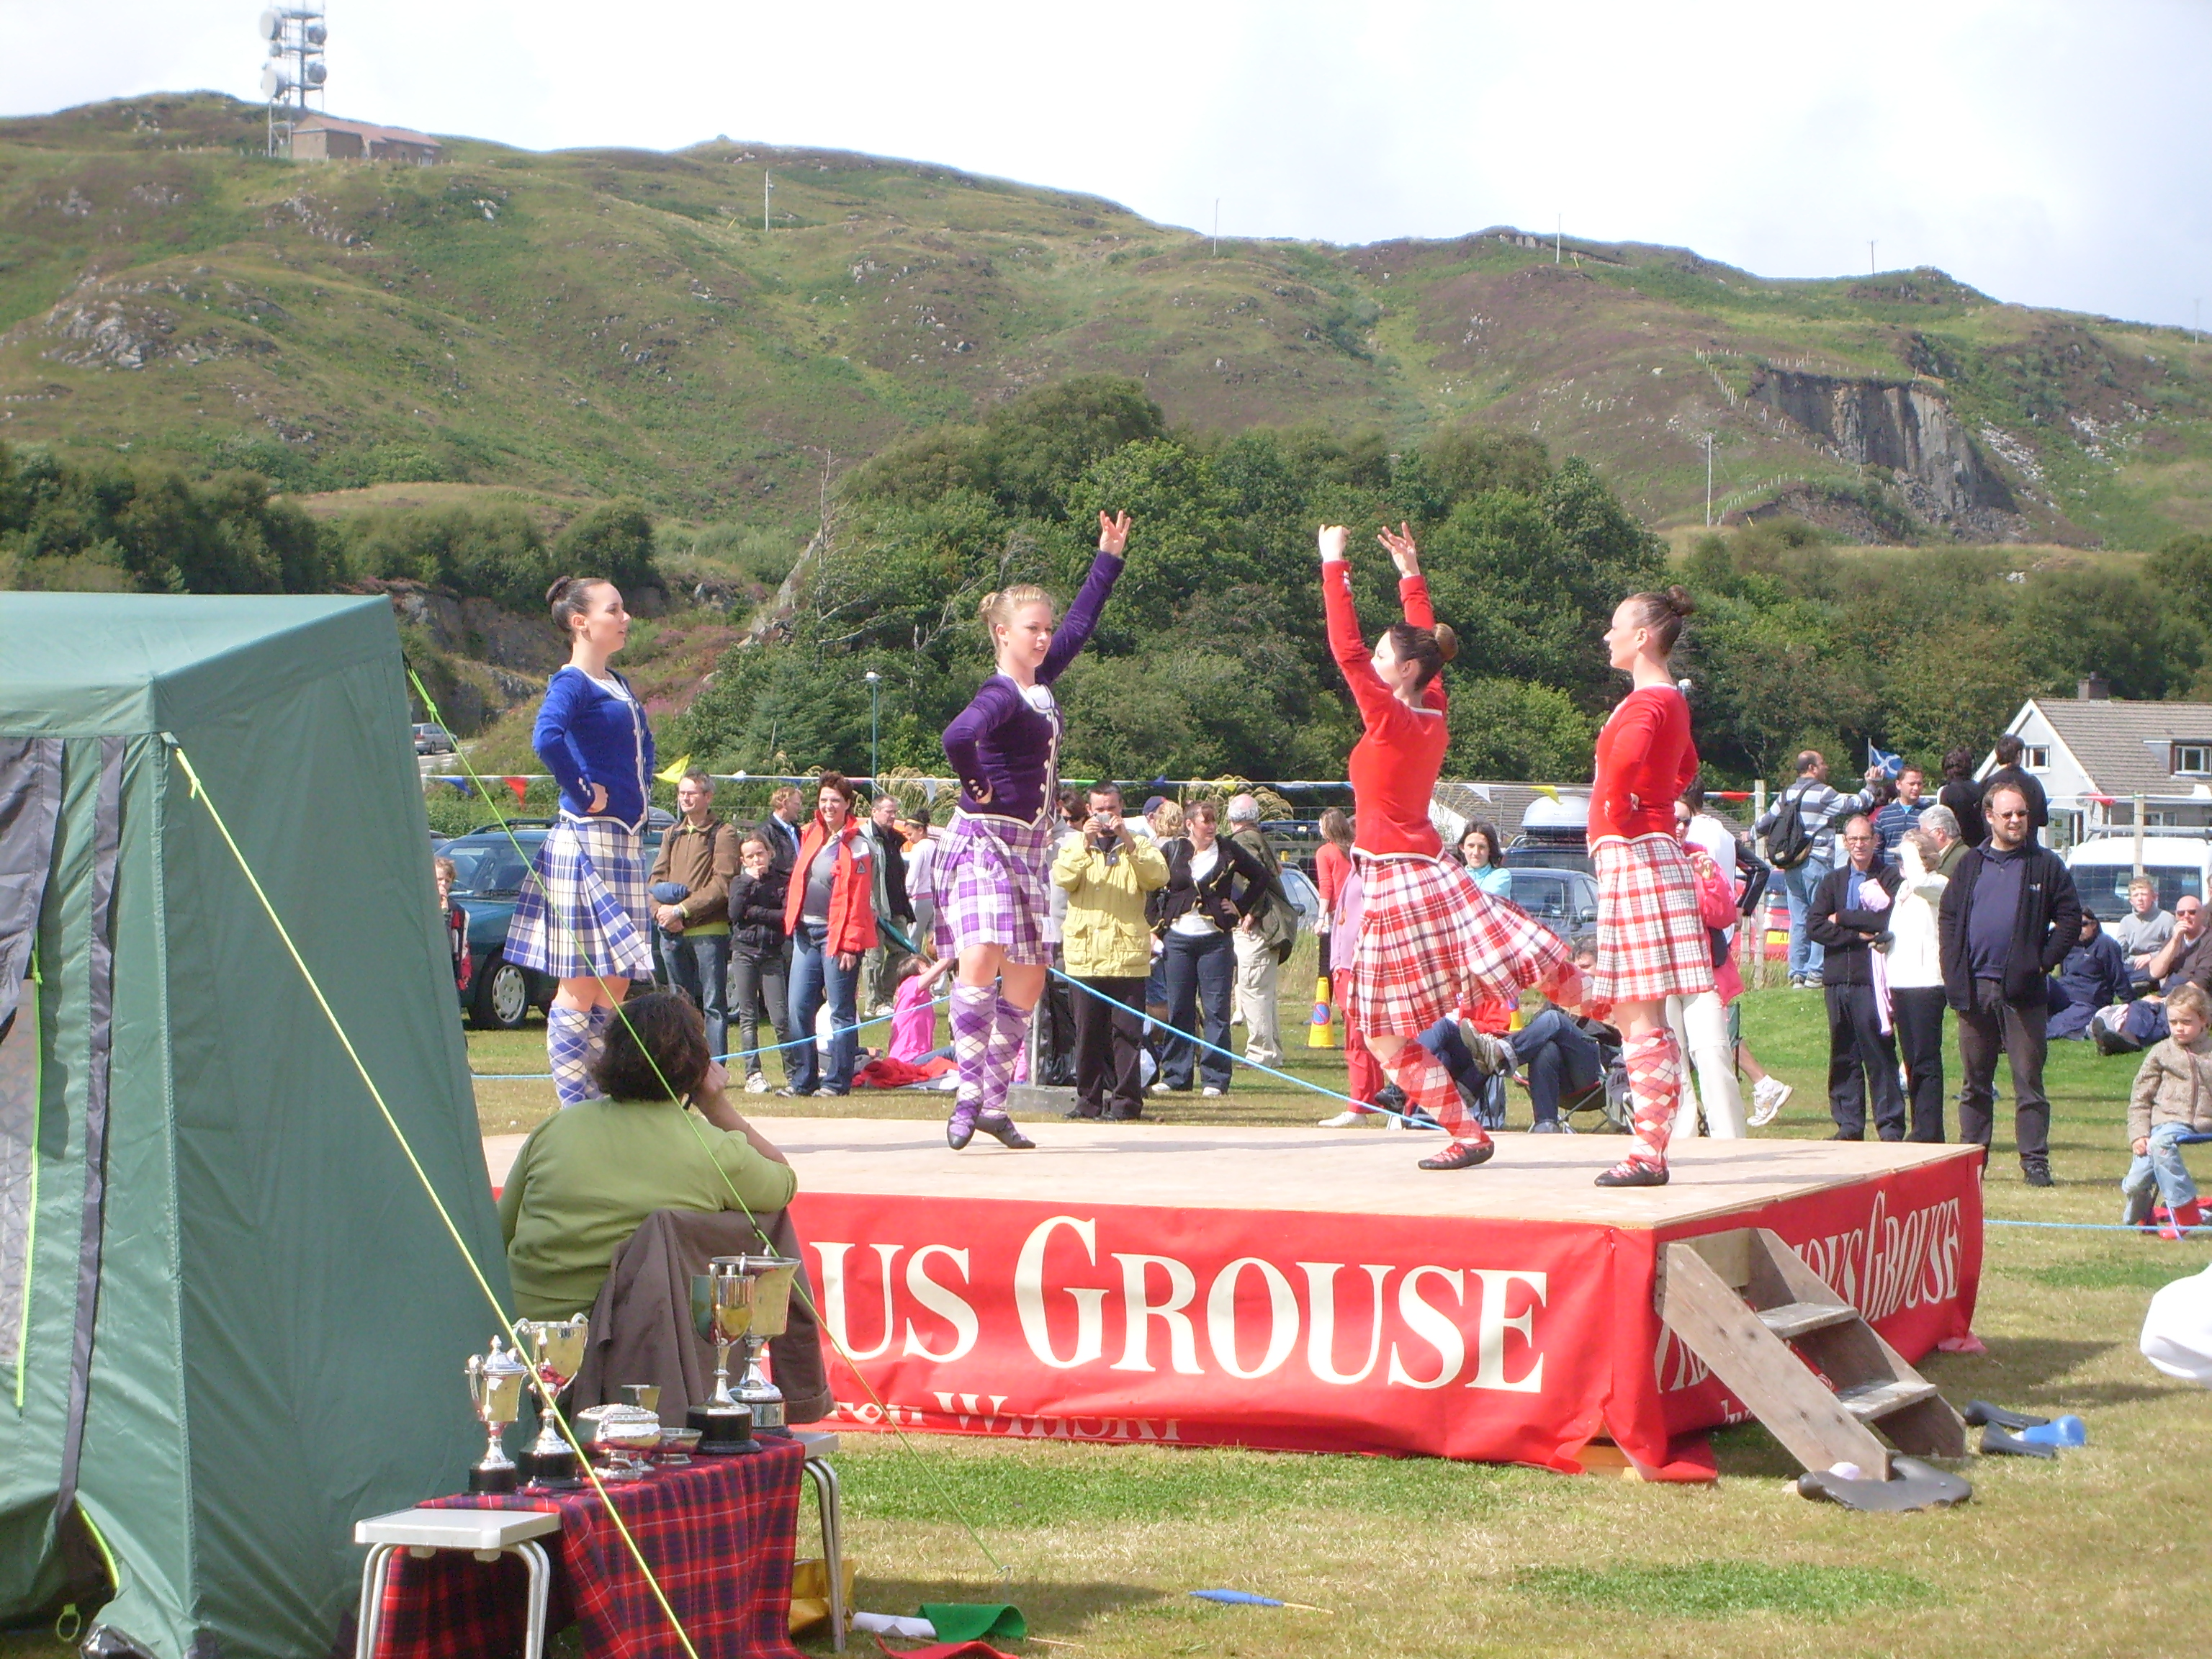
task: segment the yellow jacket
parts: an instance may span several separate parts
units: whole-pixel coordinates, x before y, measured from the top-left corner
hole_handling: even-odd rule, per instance
[[[1136,838],[1129,848],[1116,842],[1109,851],[1102,851],[1086,836],[1066,838],[1054,860],[1052,880],[1069,895],[1063,926],[1063,952],[1066,973],[1076,978],[1143,978],[1150,973],[1151,936],[1145,913],[1144,895],[1164,886],[1168,879],[1167,862],[1158,847],[1148,839]]]

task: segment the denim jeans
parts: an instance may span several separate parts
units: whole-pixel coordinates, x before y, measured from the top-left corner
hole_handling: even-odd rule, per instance
[[[744,1073],[767,1073],[766,1055],[759,1052],[764,1020],[777,1044],[787,1042],[790,1036],[786,967],[782,945],[763,948],[757,956],[738,951],[730,963],[731,1001],[738,1024],[738,1047]],[[791,1049],[783,1049],[786,1078],[790,1075]]]
[[[1216,1050],[1227,1048],[1236,977],[1234,951],[1229,934],[1217,932],[1194,936],[1170,931],[1165,937],[1162,963],[1170,1032],[1160,1059],[1160,1078],[1172,1091],[1191,1088],[1194,1066],[1205,1085],[1225,1090],[1231,1085],[1231,1059]],[[1213,1049],[1199,1052],[1188,1034],[1200,1035]]]
[[[827,998],[836,1033],[830,1043],[829,1074],[823,1076],[817,1045],[811,1039],[786,1052],[790,1087],[801,1093],[818,1091],[840,1097],[848,1093],[857,1061],[856,999],[860,967],[842,968],[836,957],[823,949],[828,930],[824,925],[802,921],[793,936],[793,952],[789,986],[790,1013],[793,1038],[812,1039],[817,1016]]]
[[[663,957],[672,986],[689,995],[703,1015],[709,1052],[719,1059],[725,1051],[727,1023],[726,970],[732,940],[726,933],[705,936],[662,933]]]
[[[1777,871],[1788,905],[1789,918],[1788,974],[1792,980],[1822,972],[1825,948],[1807,936],[1806,918],[1815,889],[1831,867],[1809,857],[1796,867]]]
[[[1508,1034],[1507,1040],[1528,1084],[1534,1119],[1537,1121],[1558,1121],[1559,1106],[1565,1097],[1582,1093],[1597,1082],[1602,1073],[1602,1060],[1595,1042],[1556,1008],[1546,1008],[1534,1014],[1520,1030]]]
[[[2120,1187],[2130,1201],[2128,1214],[2140,1219],[2148,1217],[2150,1196],[2154,1190],[2170,1211],[2196,1200],[2197,1190],[2184,1163],[2178,1139],[2192,1132],[2189,1125],[2177,1121],[2156,1125],[2149,1131],[2148,1153],[2134,1158]]]

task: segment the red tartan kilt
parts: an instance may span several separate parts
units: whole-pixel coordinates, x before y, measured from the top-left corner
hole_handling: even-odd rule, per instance
[[[1522,989],[1552,980],[1571,969],[1568,947],[1510,902],[1485,894],[1461,866],[1432,858],[1356,854],[1364,885],[1361,927],[1345,1001],[1348,1024],[1363,1034],[1416,1036],[1438,1020],[1489,1000],[1516,1006]]]
[[[1702,917],[1695,878],[1681,845],[1670,836],[1653,833],[1630,842],[1613,836],[1601,840],[1592,850],[1599,890],[1595,963],[1585,1011],[1597,1018],[1620,1003],[1661,1000],[1670,995],[1693,995],[1714,988],[1711,939]]]

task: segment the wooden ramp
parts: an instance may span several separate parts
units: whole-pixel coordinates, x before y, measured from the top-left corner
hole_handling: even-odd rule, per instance
[[[1778,1236],[1762,1227],[1706,1235],[1667,1245],[1660,1267],[1656,1308],[1663,1322],[1808,1470],[1824,1471],[1840,1462],[1856,1464],[1871,1480],[1889,1478],[1889,1449],[1871,1431],[1877,1426],[1899,1452],[1923,1456],[1961,1457],[1967,1452],[1964,1422],[1948,1403]]]

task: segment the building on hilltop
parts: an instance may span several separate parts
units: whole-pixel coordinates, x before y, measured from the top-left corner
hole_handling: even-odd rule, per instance
[[[441,158],[441,145],[436,138],[415,131],[316,115],[307,116],[293,128],[290,153],[294,161],[360,160],[392,160],[426,166],[436,165]]]
[[[2142,798],[2145,828],[2203,826],[2212,830],[2212,702],[2115,701],[2101,677],[2081,681],[2075,699],[2029,698],[2006,729],[2025,745],[2022,766],[2043,784],[2048,799],[2052,845],[2066,846],[2094,828],[2133,826],[2137,796]],[[1975,775],[1984,778],[1997,766],[1992,751]]]

